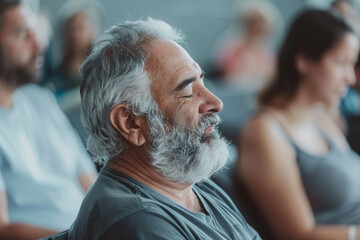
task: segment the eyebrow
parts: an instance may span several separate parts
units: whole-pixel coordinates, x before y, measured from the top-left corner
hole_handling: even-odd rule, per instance
[[[178,85],[177,86],[173,91],[174,92],[178,92],[182,90],[187,86],[192,83],[196,80],[196,77],[192,77],[184,80]],[[204,72],[203,70],[200,76],[201,80],[203,78],[205,73]]]

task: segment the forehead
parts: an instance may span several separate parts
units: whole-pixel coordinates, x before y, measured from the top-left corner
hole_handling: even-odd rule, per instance
[[[190,77],[196,77],[197,74],[201,74],[201,70],[199,66],[183,48],[176,43],[172,41],[156,40],[148,46],[148,51],[150,55],[149,59],[145,65],[145,70],[149,73],[152,80],[152,88],[165,88],[170,89],[179,83],[180,81]]]
[[[87,15],[85,14],[87,13],[82,12],[78,12],[76,13],[67,20],[67,24],[69,25],[83,23],[88,23],[89,21],[89,19]]]
[[[9,32],[17,30],[17,28],[25,24],[25,8],[20,5],[16,5],[18,6],[11,7],[7,9],[4,13],[2,17],[2,21],[1,25],[0,30],[2,33],[7,32]]]
[[[346,33],[341,39],[333,48],[328,51],[329,54],[348,55],[353,58],[357,58],[358,55],[359,41],[355,34],[351,33]]]

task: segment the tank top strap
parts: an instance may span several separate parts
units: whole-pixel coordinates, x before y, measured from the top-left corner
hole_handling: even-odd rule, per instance
[[[291,136],[286,129],[285,125],[284,125],[279,117],[270,110],[265,108],[261,108],[263,109],[259,110],[258,114],[265,113],[274,120],[274,121],[277,125],[280,131],[285,138],[294,148],[298,149],[298,147],[296,143],[294,141]]]
[[[322,127],[318,126],[320,125],[316,122],[314,123],[315,127],[319,133],[323,138],[326,143],[327,143],[331,150],[334,147],[336,147],[336,145],[333,140],[332,140],[328,134],[327,135],[325,131]]]
[[[298,146],[298,145],[293,139],[286,127],[285,125],[280,118],[275,115],[271,110],[263,108],[260,112],[263,112],[268,113],[269,116],[272,117],[278,126],[282,134],[289,143],[292,146],[298,151],[303,152],[302,148]],[[332,140],[326,133],[318,124],[319,123],[314,122],[315,129],[319,132],[320,135],[328,146],[329,148],[333,150],[335,146],[334,142]]]

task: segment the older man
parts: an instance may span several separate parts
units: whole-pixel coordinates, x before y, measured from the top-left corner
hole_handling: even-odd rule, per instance
[[[78,137],[74,133],[70,124],[57,105],[54,97],[49,91],[30,83],[35,80],[37,71],[36,62],[39,50],[39,46],[27,24],[25,10],[18,0],[0,0],[0,7],[0,239],[36,239],[68,228],[75,219],[85,192],[93,181],[96,172],[89,158]]]
[[[90,135],[88,147],[97,161],[105,165],[97,180],[85,198],[77,218],[69,231],[69,239],[254,239],[260,239],[256,232],[248,225],[227,195],[223,191],[207,178],[225,165],[228,155],[227,142],[219,136],[216,127],[220,121],[217,114],[222,108],[222,102],[204,87],[204,76],[200,67],[178,43],[184,38],[165,22],[150,19],[146,21],[126,22],[115,26],[105,33],[97,43],[82,67],[83,81],[81,88],[84,126]]]

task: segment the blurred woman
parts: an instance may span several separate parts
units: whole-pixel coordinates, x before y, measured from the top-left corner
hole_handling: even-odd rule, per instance
[[[59,16],[57,30],[53,40],[52,45],[46,57],[46,73],[44,77],[45,84],[54,90],[57,96],[60,97],[67,91],[75,88],[79,86],[81,82],[81,78],[79,74],[79,68],[86,57],[92,46],[95,38],[98,33],[102,25],[101,20],[101,5],[95,1],[67,1],[62,7],[59,12]]]
[[[71,123],[80,136],[85,145],[88,136],[83,127],[80,117],[80,105],[81,101],[79,87],[80,89],[81,78],[79,71],[79,67],[85,59],[93,44],[94,39],[101,30],[103,23],[104,10],[99,2],[86,0],[79,0],[75,1],[67,1],[59,11],[58,24],[53,41],[47,53],[45,60],[43,83],[45,85],[54,91],[59,105],[69,119]]]
[[[237,0],[235,3],[236,18],[235,16],[236,23],[235,28],[232,33],[225,37],[217,55],[217,64],[218,72],[225,81],[238,87],[244,89],[257,90],[261,89],[268,80],[272,77],[274,68],[274,53],[270,46],[270,40],[276,26],[279,22],[280,15],[277,9],[271,2],[262,0],[244,1]]]
[[[358,40],[350,25],[334,13],[322,10],[307,10],[298,15],[292,24],[279,53],[275,80],[264,90],[259,99],[262,109],[249,123],[243,133],[240,144],[237,171],[239,177],[251,194],[275,235],[280,239],[318,239],[335,240],[360,239],[360,160],[359,156],[350,149],[343,134],[336,123],[328,115],[322,106],[338,105],[342,96],[346,94],[348,86],[355,83],[354,66],[359,48]]]
[[[345,117],[347,126],[347,131],[346,133],[348,142],[352,149],[360,155],[360,53],[359,51],[358,59],[355,65],[355,69],[356,83],[350,88],[346,97],[342,100],[341,105],[341,110]]]
[[[72,15],[66,22],[64,28],[64,37],[63,44],[64,54],[60,66],[60,70],[65,78],[63,84],[65,89],[74,87],[80,84],[79,68],[82,63],[85,59],[89,50],[92,47],[94,35],[92,27],[90,20],[88,16],[85,12],[77,12]]]

